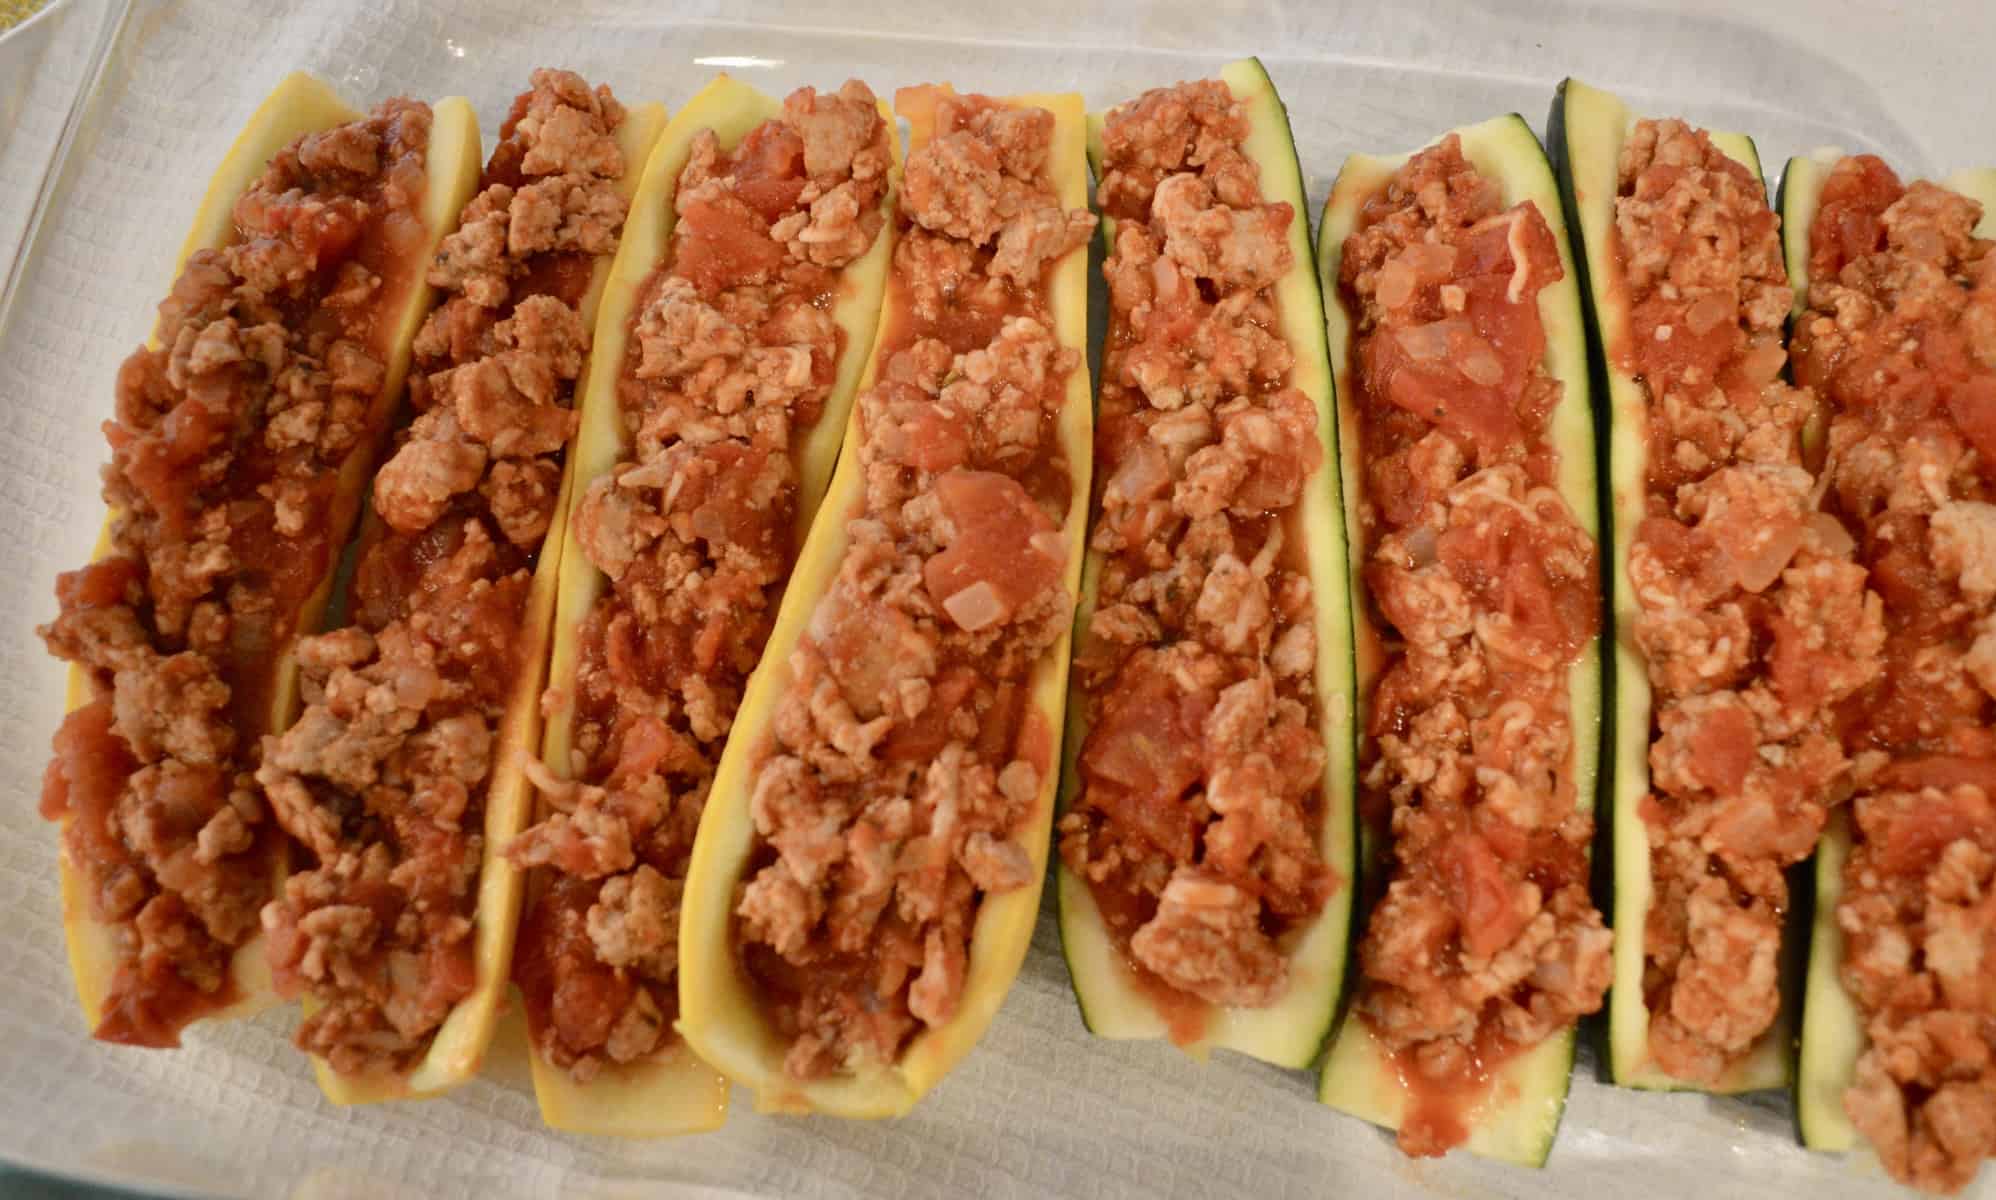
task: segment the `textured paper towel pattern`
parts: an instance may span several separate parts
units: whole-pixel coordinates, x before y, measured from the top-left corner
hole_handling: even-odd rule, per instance
[[[1411,1164],[1379,1132],[1313,1104],[1313,1078],[1226,1056],[1201,1067],[1162,1047],[1094,1041],[1080,1027],[1048,914],[1018,984],[980,1049],[908,1119],[887,1125],[737,1114],[722,1133],[674,1143],[625,1144],[556,1136],[541,1129],[517,1049],[501,1045],[485,1078],[440,1101],[342,1112],[324,1104],[288,1040],[292,1013],[190,1033],[185,1050],[165,1055],[97,1046],[80,1029],[59,935],[52,830],[32,815],[47,743],[61,710],[62,674],[30,631],[52,613],[52,576],[85,560],[101,516],[96,475],[116,364],[145,334],[179,240],[212,168],[257,100],[286,70],[314,69],[360,105],[393,93],[470,96],[491,135],[508,99],[537,64],[571,65],[633,100],[682,101],[722,65],[772,92],[859,75],[880,90],[939,77],[988,91],[1077,88],[1101,105],[1153,84],[1205,73],[1226,56],[1262,52],[1290,106],[1315,210],[1345,153],[1408,148],[1447,126],[1515,108],[1539,124],[1558,76],[1571,72],[1704,122],[1753,131],[1769,164],[1824,140],[1883,151],[1914,171],[1964,165],[1985,142],[1962,105],[1941,106],[1924,63],[1964,61],[1960,41],[1991,45],[1990,15],[1965,4],[1946,38],[1852,72],[1873,53],[1870,25],[1780,33],[1806,5],[1770,5],[1762,29],[1564,4],[1498,5],[1461,17],[1433,5],[1129,5],[1113,16],[1059,0],[893,7],[756,4],[563,6],[558,18],[525,4],[248,4],[204,2],[132,9],[58,182],[0,350],[0,679],[0,952],[0,1155],[100,1177],[240,1195],[628,1195],[674,1181],[688,1190],[839,1197],[935,1194],[1145,1196],[1698,1194],[1715,1199],[1812,1190],[1891,1195],[1873,1174],[1797,1149],[1784,1101],[1636,1095],[1599,1086],[1584,1058],[1552,1166],[1544,1175],[1461,1159]],[[0,176],[13,181],[26,137],[0,153]],[[39,130],[67,103],[35,109]]]

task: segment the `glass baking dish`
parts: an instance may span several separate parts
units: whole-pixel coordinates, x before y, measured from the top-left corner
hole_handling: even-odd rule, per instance
[[[1089,1194],[1500,1196],[1891,1194],[1880,1172],[1800,1150],[1786,1098],[1643,1094],[1604,1087],[1584,1049],[1558,1145],[1542,1173],[1457,1156],[1423,1163],[1402,1158],[1386,1134],[1316,1104],[1313,1078],[1226,1055],[1200,1065],[1162,1046],[1090,1039],[1071,998],[1049,898],[1023,973],[981,1048],[909,1117],[886,1125],[757,1116],[741,1101],[724,1131],[669,1143],[623,1143],[555,1135],[541,1126],[527,1081],[517,1014],[501,1034],[483,1079],[435,1101],[338,1111],[324,1102],[288,1038],[295,1011],[193,1031],[177,1054],[97,1045],[80,1026],[60,938],[52,829],[33,815],[49,738],[62,708],[63,673],[29,631],[53,614],[53,575],[85,560],[102,516],[96,477],[117,362],[146,335],[178,242],[210,172],[256,102],[284,72],[312,70],[358,103],[394,94],[469,96],[492,138],[506,103],[536,65],[572,66],[631,100],[683,101],[719,69],[773,92],[860,76],[879,90],[940,78],[977,91],[1080,90],[1094,107],[1259,53],[1288,103],[1314,215],[1346,153],[1407,150],[1450,126],[1516,110],[1541,129],[1557,81],[1568,73],[1621,93],[1638,109],[1753,134],[1769,166],[1824,142],[1881,153],[1911,176],[1996,157],[1978,97],[1996,34],[1996,8],[1974,0],[1923,6],[1922,20],[1780,0],[1741,13],[1716,0],[1664,11],[1574,0],[1380,5],[1243,0],[1076,5],[1069,0],[940,0],[922,6],[774,1],[642,3],[110,3],[75,0],[43,20],[72,27],[43,52],[11,136],[0,140],[0,262],[14,263],[0,310],[0,544],[10,568],[0,590],[0,660],[12,685],[0,700],[0,956],[0,1157],[55,1174],[173,1193],[309,1196],[632,1195],[671,1191],[836,1196]]]

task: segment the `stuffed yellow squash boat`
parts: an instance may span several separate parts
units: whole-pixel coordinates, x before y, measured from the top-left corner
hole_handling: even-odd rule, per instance
[[[923,86],[896,97],[912,132],[887,307],[836,473],[741,709],[701,820],[679,928],[681,1028],[694,1051],[755,1093],[759,1107],[877,1118],[906,1112],[976,1044],[1016,976],[1034,927],[1054,806],[1057,752],[1088,493],[1091,417],[1086,366],[1086,244],[1095,224],[1086,207],[1085,118],[1077,95],[991,98]]]
[[[544,802],[542,821],[508,846],[510,861],[535,873],[514,971],[526,1004],[535,1087],[545,1121],[559,1129],[626,1136],[659,1136],[714,1127],[726,1118],[726,1082],[678,1037],[679,912],[695,830],[747,679],[759,658],[803,536],[828,484],[857,383],[874,338],[893,238],[891,211],[898,174],[892,125],[873,93],[855,81],[830,94],[803,88],[780,103],[723,76],[699,93],[668,125],[644,170],[597,324],[596,352],[583,403],[541,761],[533,769]]]
[[[152,340],[119,373],[105,496],[112,513],[94,564],[59,579],[60,615],[41,631],[52,652],[75,663],[69,712],[56,736],[41,809],[62,824],[62,891],[71,962],[84,1015],[100,1039],[143,1046],[173,1046],[190,1021],[251,1011],[273,995],[259,918],[282,868],[286,840],[253,780],[267,737],[288,727],[299,703],[298,637],[319,627],[339,558],[398,401],[416,333],[432,303],[425,270],[471,192],[479,170],[476,119],[465,101],[388,100],[363,117],[308,75],[284,79],[254,114],[214,177],[185,243]]]
[[[1355,781],[1349,578],[1325,323],[1298,167],[1284,108],[1259,61],[1228,65],[1218,78],[1157,89],[1106,112],[1090,138],[1104,220],[1110,305],[1096,443],[1099,507],[1083,581],[1067,737],[1058,881],[1063,946],[1084,1020],[1100,1037],[1167,1038],[1196,1055],[1219,1046],[1299,1069],[1313,1062],[1333,1025],[1344,980],[1354,868]]]
[[[665,116],[656,105],[629,110],[570,71],[540,69],[514,103],[458,230],[442,242],[427,277],[446,297],[417,334],[410,398],[414,415],[376,478],[343,600],[347,626],[299,643],[307,706],[295,726],[268,743],[256,779],[280,824],[310,855],[263,917],[279,991],[304,993],[306,1016],[295,1040],[314,1055],[322,1089],[339,1104],[435,1094],[476,1074],[505,996],[520,907],[521,877],[501,851],[528,821],[531,799],[524,766],[536,750],[563,529],[564,456],[576,423],[572,400],[590,359],[590,330],[634,185]]]

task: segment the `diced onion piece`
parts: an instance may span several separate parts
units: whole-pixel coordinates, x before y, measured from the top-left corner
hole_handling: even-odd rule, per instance
[[[1431,362],[1443,359],[1447,355],[1449,347],[1449,321],[1419,325],[1403,326],[1394,331],[1395,339],[1400,349],[1411,359],[1417,362]]]
[[[1774,381],[1779,375],[1786,360],[1786,355],[1777,337],[1769,337],[1760,340],[1742,356],[1739,370],[1746,382],[1754,386],[1764,386]]]
[[[1835,557],[1840,557],[1850,554],[1855,548],[1855,541],[1845,526],[1832,515],[1822,512],[1814,512],[1809,516],[1808,526],[1815,534],[1824,554]]]
[[[1693,335],[1702,335],[1737,317],[1737,307],[1724,296],[1717,293],[1707,293],[1690,304],[1685,312],[1684,323]]]
[[[1502,381],[1504,374],[1502,363],[1488,344],[1479,338],[1475,338],[1460,358],[1458,365],[1463,375],[1473,383],[1485,387],[1493,386]]]
[[[1383,307],[1389,309],[1399,308],[1413,298],[1417,282],[1412,268],[1398,256],[1387,261],[1379,270],[1376,293],[1377,302]]]
[[[1432,527],[1422,524],[1410,531],[1405,537],[1404,544],[1408,559],[1408,566],[1412,569],[1420,569],[1433,564],[1437,558],[1438,535]]]
[[[1801,544],[1807,527],[1798,524],[1776,532],[1759,552],[1735,566],[1735,575],[1741,587],[1750,593],[1759,593],[1772,584],[1786,568]]]
[[[1398,256],[1398,260],[1406,265],[1423,281],[1444,281],[1453,274],[1457,254],[1456,247],[1447,243],[1435,242],[1417,242],[1405,248]]]
[[[1513,260],[1513,273],[1507,285],[1506,294],[1507,302],[1514,304],[1521,303],[1530,280],[1530,269],[1527,252],[1527,244],[1521,239],[1526,229],[1527,205],[1512,210],[1510,224],[1507,233],[1507,245]]]
[[[1005,616],[1003,603],[995,588],[987,581],[981,580],[959,590],[943,601],[943,607],[952,620],[964,631],[974,633],[1000,622]]]
[[[1171,483],[1170,463],[1162,448],[1148,439],[1133,446],[1105,488],[1105,500],[1112,499],[1125,503],[1139,502],[1155,495]]]

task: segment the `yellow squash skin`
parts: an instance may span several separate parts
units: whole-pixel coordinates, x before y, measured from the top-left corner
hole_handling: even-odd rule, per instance
[[[562,510],[577,502],[589,484],[629,455],[616,393],[640,290],[669,249],[677,182],[697,133],[712,128],[724,150],[731,150],[758,124],[781,113],[781,103],[723,74],[702,89],[666,124],[644,166],[619,250],[602,292],[577,441],[571,456]],[[530,1048],[530,1067],[541,1114],[547,1125],[564,1131],[631,1138],[658,1137],[716,1129],[727,1119],[727,1082],[681,1044],[659,1059],[633,1066],[608,1066],[586,1085]],[[834,315],[845,336],[845,346],[821,416],[799,451],[799,530],[807,528],[830,479],[844,427],[876,329],[893,238],[891,218],[870,250],[844,270]],[[581,553],[564,553],[560,564],[548,719],[541,746],[542,761],[555,776],[569,778],[579,628],[603,591],[605,577]],[[890,215],[898,187],[898,164],[882,203]]]
[[[1347,525],[1354,580],[1360,577],[1364,544],[1356,500],[1365,478],[1351,359],[1352,326],[1337,288],[1342,249],[1366,198],[1376,193],[1408,158],[1355,155],[1347,160],[1335,182],[1320,225],[1318,259],[1326,302],[1331,359],[1337,380],[1342,467],[1347,486]],[[1506,1061],[1497,1071],[1481,1105],[1463,1115],[1470,1134],[1463,1148],[1477,1155],[1527,1166],[1542,1166],[1563,1110],[1576,1036],[1571,1028]],[[1588,446],[1586,455],[1561,453],[1558,486],[1582,528],[1592,537],[1599,537],[1586,345],[1576,271],[1562,219],[1555,227],[1565,278],[1539,292],[1539,305],[1547,336],[1546,369],[1565,386],[1565,395],[1550,421],[1548,435],[1561,447]],[[1354,1012],[1344,1020],[1324,1061],[1318,1094],[1321,1102],[1378,1125],[1398,1129],[1406,1112],[1409,1094],[1395,1067]],[[1506,169],[1527,151],[1545,162],[1535,136],[1517,117],[1505,117],[1458,129],[1464,156],[1482,173],[1502,183],[1506,205],[1530,198],[1551,223],[1564,212],[1550,169],[1531,173]],[[1601,692],[1599,641],[1592,642],[1570,669],[1570,690],[1577,807],[1591,811],[1598,770]],[[1360,697],[1367,696],[1385,665],[1384,648],[1363,604],[1354,603],[1355,655]]]
[[[1340,887],[1290,949],[1290,984],[1284,995],[1265,1008],[1207,1007],[1198,1039],[1179,1048],[1201,1061],[1217,1048],[1244,1053],[1282,1067],[1306,1069],[1318,1054],[1339,1007],[1353,895],[1355,765],[1347,560],[1338,474],[1336,413],[1322,330],[1323,306],[1315,276],[1306,210],[1299,207],[1288,230],[1296,267],[1276,286],[1285,338],[1297,358],[1291,381],[1316,404],[1322,463],[1304,484],[1306,498],[1300,512],[1316,601],[1317,684],[1326,754],[1324,820],[1318,850],[1341,877]],[[1126,952],[1111,939],[1086,880],[1056,862],[1063,948],[1086,1023],[1092,1033],[1113,1040],[1168,1040],[1174,1031],[1129,968]],[[1304,195],[1280,100],[1259,63],[1250,58],[1224,67],[1219,76],[1251,113],[1247,149],[1262,173],[1264,201]],[[1088,730],[1081,696],[1070,695],[1063,751],[1062,810],[1080,793],[1076,761]],[[1092,550],[1087,557],[1076,623],[1081,647],[1095,604],[1101,556]],[[1102,114],[1090,114],[1091,157],[1100,171]],[[1103,246],[1113,246],[1114,222],[1104,216]]]
[[[281,80],[253,114],[213,176],[173,267],[174,279],[196,251],[222,248],[232,239],[234,203],[262,173],[270,158],[297,138],[361,118],[327,84],[305,73],[294,73]],[[425,259],[456,226],[460,210],[469,199],[479,174],[480,150],[475,115],[468,101],[454,96],[436,103],[426,161],[427,183],[422,209],[429,237]],[[343,544],[354,523],[387,421],[400,399],[415,334],[432,305],[432,288],[419,279],[404,302],[382,388],[370,406],[366,427],[376,435],[363,438],[343,462],[328,524],[334,545]],[[64,926],[72,972],[86,1024],[96,1029],[118,958],[115,931],[91,918],[83,878],[63,857],[59,866]],[[229,970],[237,1001],[200,1019],[215,1020],[252,1014],[276,1002],[260,933],[235,951]],[[288,727],[298,712],[298,670],[289,645],[275,667],[277,679],[266,728],[240,731],[246,743]],[[294,625],[294,639],[318,628],[331,593],[334,571],[330,569],[301,607]],[[67,707],[72,710],[88,700],[89,682],[79,667],[70,671]],[[93,558],[109,550],[109,517]]]
[[[565,465],[561,488],[533,575],[519,633],[521,670],[497,728],[492,770],[485,797],[484,842],[475,912],[474,963],[478,983],[441,1024],[425,1057],[407,1074],[343,1075],[314,1055],[314,1071],[323,1093],[334,1103],[344,1105],[435,1096],[464,1082],[478,1073],[498,1020],[501,1002],[509,985],[512,954],[522,905],[523,874],[504,857],[503,848],[523,829],[532,810],[533,793],[523,770],[541,735],[540,696],[545,683],[569,498],[575,472],[572,458]],[[648,156],[667,120],[664,107],[655,103],[632,106],[615,134],[627,168],[618,189],[627,201],[632,198]],[[592,327],[612,268],[613,255],[599,256],[578,309],[585,325]],[[591,356],[576,394],[584,395],[595,360]],[[367,523],[379,522],[379,516],[369,509]]]
[[[845,555],[848,520],[863,502],[863,472],[856,453],[862,431],[853,423],[821,515],[812,527],[760,666],[749,684],[699,826],[680,927],[680,1031],[699,1055],[754,1092],[760,1111],[813,1111],[852,1119],[905,1115],[973,1047],[990,1023],[1023,962],[1036,923],[1059,773],[1047,770],[1034,812],[1019,839],[1033,861],[1032,882],[1012,892],[984,897],[976,918],[961,1004],[949,1023],[919,1033],[896,1063],[804,1083],[788,1078],[782,1068],[787,1046],[765,1016],[735,953],[734,898],[755,838],[750,808],[750,770],[765,748],[777,702],[790,684],[789,659]],[[1080,366],[1070,377],[1058,433],[1073,474],[1073,499],[1063,526],[1069,554],[1064,585],[1072,596],[1079,586],[1092,456],[1092,417],[1088,371]],[[1085,112],[1078,94],[1034,94],[1008,97],[1007,104],[1047,108],[1055,117],[1050,166],[1061,206],[1071,209],[1087,205]],[[1078,248],[1055,265],[1049,294],[1055,331],[1061,344],[1081,352],[1087,336],[1087,255]],[[1064,633],[1034,669],[1031,704],[1050,731],[1061,729],[1070,641]],[[933,109],[918,96],[899,106],[910,127],[910,150],[921,148],[933,134]],[[870,383],[879,369],[878,346],[865,380]]]

